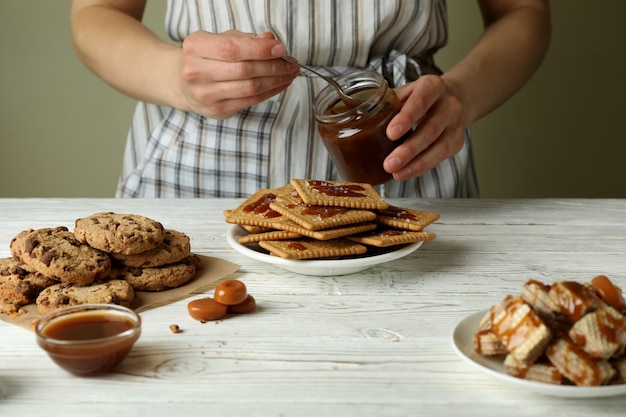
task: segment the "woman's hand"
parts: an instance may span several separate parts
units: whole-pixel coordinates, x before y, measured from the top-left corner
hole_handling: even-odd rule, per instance
[[[384,168],[398,180],[420,176],[460,150],[464,142],[464,128],[501,105],[525,84],[540,64],[548,48],[551,32],[549,0],[478,0],[485,27],[483,34],[465,57],[440,77],[433,75],[426,75],[411,83],[395,89],[404,106],[388,125],[387,134],[391,140],[397,140],[418,123],[414,132],[385,159]]]
[[[216,34],[200,31],[191,34],[183,41],[180,68],[179,88],[181,97],[184,101],[180,106],[185,110],[192,111],[213,118],[229,118],[240,110],[263,101],[279,93],[289,86],[299,72],[299,68],[279,59],[286,51],[285,46],[276,40],[271,33],[256,35],[231,30],[220,34]]]
[[[441,77],[434,75],[426,75],[413,82],[394,89],[402,104],[402,109],[389,123],[387,129],[387,136],[392,140],[397,140],[401,138],[415,126],[415,130],[386,158],[383,165],[386,171],[393,174],[394,179],[399,181],[422,175],[443,161],[460,151],[464,143],[464,131],[468,124],[464,119],[462,102]]]
[[[141,22],[146,5],[146,0],[73,0],[70,14],[72,41],[78,56],[84,64],[105,81],[128,96],[146,102],[174,107],[187,111],[192,111],[213,118],[227,118],[244,108],[262,101],[284,90],[299,72],[299,68],[278,58],[285,53],[285,46],[270,33],[255,35],[232,30],[219,34],[199,31],[191,34],[184,41],[182,47],[162,40]]]

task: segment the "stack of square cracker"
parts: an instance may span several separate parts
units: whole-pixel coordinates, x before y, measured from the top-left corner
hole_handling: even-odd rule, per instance
[[[235,208],[224,212],[226,222],[240,225],[250,233],[237,239],[242,244],[257,243],[273,255],[288,259],[304,259],[337,258],[364,254],[373,248],[381,248],[435,239],[434,233],[424,231],[425,227],[439,219],[439,214],[420,210],[390,206],[371,185],[363,183],[298,179],[292,179],[290,183],[275,189],[260,189]]]
[[[535,280],[530,280],[524,285],[521,295],[510,295],[492,307],[482,320],[473,338],[474,347],[477,353],[488,356],[504,356],[504,369],[507,374],[524,379],[559,385],[595,386],[626,383],[626,310],[620,290],[616,286],[613,292],[618,297],[607,297],[591,283],[583,284],[572,281],[562,281],[547,285]]]

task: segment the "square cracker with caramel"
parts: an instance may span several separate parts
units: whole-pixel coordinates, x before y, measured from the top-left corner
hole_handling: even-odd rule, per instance
[[[273,225],[277,223],[291,221],[270,208],[270,204],[276,200],[276,195],[273,190],[263,188],[258,190],[253,194],[247,198],[235,208],[225,212],[225,219],[227,223],[266,228],[274,228]]]
[[[380,247],[386,247],[411,243],[431,240],[435,239],[436,235],[435,233],[427,232],[423,232],[393,229],[389,228],[379,229],[374,231],[362,233],[350,236],[347,236],[347,239],[365,245]]]
[[[370,184],[365,183],[302,179],[292,179],[291,183],[304,203],[323,206],[334,206],[358,209],[384,209],[390,206]]]
[[[275,228],[295,233],[318,240],[325,241],[342,237],[356,234],[376,229],[377,225],[373,222],[368,222],[329,229],[319,230],[310,230],[306,229],[294,222],[288,221],[290,222],[283,222],[275,224]]]
[[[280,240],[293,239],[303,237],[300,234],[292,232],[280,230],[271,230],[257,233],[248,233],[247,235],[241,236],[237,239],[239,243],[244,245],[252,243],[256,243],[260,241],[267,240]]]
[[[370,210],[354,209],[346,207],[329,206],[313,205],[304,203],[298,198],[287,199],[283,198],[275,201],[270,204],[270,208],[280,213],[306,229],[311,230],[322,230],[339,227],[352,224],[374,221],[377,214]]]
[[[379,224],[405,230],[420,231],[440,218],[440,215],[437,213],[414,209],[394,206],[390,205],[388,208],[376,211],[377,217],[377,221]]]
[[[331,241],[319,241],[315,239],[307,238],[276,241],[260,241],[259,245],[270,252],[273,255],[288,259],[309,259],[332,258],[363,254],[367,251],[366,247],[350,241],[346,239],[334,239]]]

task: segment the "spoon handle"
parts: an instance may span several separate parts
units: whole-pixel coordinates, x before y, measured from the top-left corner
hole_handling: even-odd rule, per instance
[[[343,102],[353,107],[357,105],[361,104],[361,101],[357,100],[346,94],[338,83],[334,80],[319,73],[313,69],[298,62],[290,57],[284,55],[280,58],[301,68],[311,72],[331,84],[335,89]]]
[[[281,59],[298,66],[301,68],[313,73],[319,77],[334,85],[339,86],[334,80],[323,75],[311,68],[299,63],[298,61],[287,56],[281,56]]]

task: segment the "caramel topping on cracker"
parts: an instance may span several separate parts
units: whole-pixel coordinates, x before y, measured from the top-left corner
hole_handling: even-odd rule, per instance
[[[265,193],[258,199],[251,203],[247,205],[243,208],[243,212],[246,213],[263,214],[265,218],[270,218],[279,217],[281,214],[275,211],[270,208],[270,204],[277,198],[273,193]]]
[[[380,211],[381,215],[390,217],[406,219],[411,220],[417,220],[416,216],[405,209],[399,207],[391,206],[386,209]]]
[[[327,218],[341,214],[345,213],[348,209],[344,207],[329,207],[313,205],[306,205],[305,209],[300,212],[304,215],[309,215],[318,216],[322,218]]]
[[[332,184],[328,182],[324,181],[313,180],[309,180],[308,185],[314,190],[320,193],[330,196],[353,197],[364,197],[364,187],[357,184]]]

